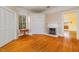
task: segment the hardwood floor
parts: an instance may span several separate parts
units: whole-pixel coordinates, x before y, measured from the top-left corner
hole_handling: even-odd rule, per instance
[[[77,35],[77,32],[75,31],[70,31],[70,37],[76,39]]]
[[[45,35],[34,35],[30,36],[26,36],[18,37],[20,38],[9,43],[3,47],[0,48],[0,52],[78,52],[79,50],[79,41],[78,40],[70,39],[66,39],[62,37],[53,37]]]

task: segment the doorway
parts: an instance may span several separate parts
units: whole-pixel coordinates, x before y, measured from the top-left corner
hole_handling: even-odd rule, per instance
[[[73,39],[77,39],[77,16],[76,12],[73,12],[72,11],[64,13],[64,34],[65,38]]]

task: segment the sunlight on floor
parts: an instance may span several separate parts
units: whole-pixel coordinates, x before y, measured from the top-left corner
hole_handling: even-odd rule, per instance
[[[64,31],[64,37],[66,38],[70,38],[69,33],[69,31]]]

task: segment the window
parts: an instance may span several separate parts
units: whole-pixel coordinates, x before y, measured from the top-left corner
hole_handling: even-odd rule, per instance
[[[26,16],[21,16],[23,15],[19,16],[19,29],[25,29],[26,27]]]

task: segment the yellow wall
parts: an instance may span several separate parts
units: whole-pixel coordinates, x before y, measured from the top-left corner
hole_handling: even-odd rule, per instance
[[[76,31],[77,27],[77,16],[75,12],[66,12],[68,13],[64,14],[64,19],[69,21],[68,22],[68,23],[64,25],[68,25],[69,26],[69,30],[74,31]]]

